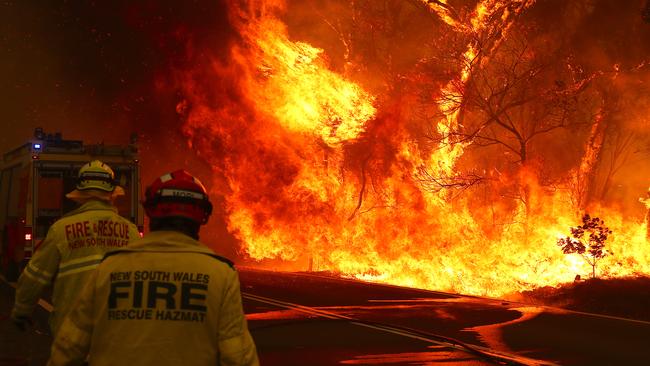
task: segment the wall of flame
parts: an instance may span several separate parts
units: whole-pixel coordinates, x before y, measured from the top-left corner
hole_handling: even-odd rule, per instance
[[[290,17],[292,10],[302,15],[310,9],[278,0],[256,0],[242,4],[233,1],[230,5],[230,19],[239,36],[225,62],[215,59],[206,67],[184,70],[177,77],[185,98],[177,109],[184,119],[183,129],[193,149],[212,166],[216,177],[214,191],[225,196],[225,212],[228,229],[241,243],[243,252],[254,261],[274,260],[275,269],[326,270],[361,279],[470,294],[494,296],[571,281],[577,273],[586,276],[591,270],[579,256],[562,254],[555,241],[568,233],[568,228],[577,224],[579,215],[566,186],[550,187],[540,182],[541,171],[534,166],[493,175],[504,187],[515,181],[527,188],[530,202],[529,207],[478,186],[462,192],[451,189],[427,190],[418,177],[423,168],[437,176],[454,176],[467,155],[470,142],[436,146],[419,135],[422,130],[410,107],[416,93],[408,90],[396,92],[395,74],[374,75],[372,65],[366,65],[350,56],[345,29],[321,14],[329,8],[312,10],[330,27],[343,43],[342,59],[333,60],[321,49],[304,40],[295,40],[288,25],[299,21]],[[590,207],[614,232],[608,245],[612,254],[599,262],[598,271],[603,277],[650,274],[650,254],[646,224],[640,216],[626,216],[619,207],[595,204]],[[494,47],[508,36],[510,26],[535,8],[535,1],[483,0],[469,7],[471,15],[464,23],[445,1],[423,2],[417,11],[437,15],[440,29],[457,34],[493,34]],[[426,117],[439,134],[458,128],[458,107],[437,102],[434,117]],[[462,53],[466,62],[455,69],[461,83],[438,81],[440,90],[452,93],[471,78],[471,62],[478,51],[470,40]],[[586,163],[579,156],[565,172]],[[486,198],[478,205],[476,198],[479,194]],[[579,139],[566,143],[585,144]],[[577,149],[588,155],[589,149]]]

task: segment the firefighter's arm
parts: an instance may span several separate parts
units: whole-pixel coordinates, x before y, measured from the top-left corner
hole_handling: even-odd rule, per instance
[[[97,271],[94,270],[86,286],[79,296],[73,309],[65,318],[55,338],[51,348],[50,358],[47,365],[50,366],[57,366],[64,365],[68,366],[81,365],[85,362],[89,352],[91,339],[94,326],[93,313],[94,305],[95,287],[97,275]]]
[[[51,284],[53,279],[56,274],[60,260],[60,253],[56,244],[57,238],[57,234],[56,229],[52,226],[42,244],[25,268],[18,280],[15,299],[15,303],[11,315],[13,319],[29,318],[44,289]]]
[[[140,238],[140,234],[138,229],[137,226],[132,223],[129,223],[128,236],[129,243],[135,240]]]
[[[229,279],[222,304],[221,309],[221,317],[219,320],[219,328],[218,332],[220,365],[225,366],[237,365],[238,366],[244,365],[248,366],[259,365],[258,358],[255,345],[248,329],[242,306],[240,287],[237,273],[234,269],[229,271],[228,275]]]

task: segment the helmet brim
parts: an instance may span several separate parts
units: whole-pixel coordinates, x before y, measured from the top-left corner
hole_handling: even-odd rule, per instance
[[[81,202],[82,203],[92,199],[97,199],[105,201],[111,201],[117,197],[125,195],[125,192],[123,188],[119,186],[115,186],[115,189],[111,192],[109,192],[97,189],[90,189],[82,190],[76,189],[69,193],[65,195],[67,198],[77,202]]]

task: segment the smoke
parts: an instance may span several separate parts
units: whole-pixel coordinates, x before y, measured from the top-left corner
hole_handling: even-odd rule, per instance
[[[179,98],[170,78],[174,70],[201,62],[197,54],[210,46],[215,55],[224,54],[233,35],[226,17],[224,4],[218,1],[171,3],[117,1],[113,2],[63,2],[46,6],[20,1],[8,1],[1,5],[3,42],[2,73],[2,100],[4,128],[2,147],[7,150],[16,141],[23,141],[30,136],[34,127],[43,127],[48,131],[61,131],[65,137],[82,139],[93,142],[127,143],[131,132],[139,133],[146,155],[143,164],[146,178],[157,175],[150,167],[155,163],[164,167],[186,162],[173,157],[179,155],[175,147],[184,145],[175,108]],[[173,158],[170,165],[169,160],[153,159],[157,156]],[[150,153],[150,145],[155,145],[155,153]]]

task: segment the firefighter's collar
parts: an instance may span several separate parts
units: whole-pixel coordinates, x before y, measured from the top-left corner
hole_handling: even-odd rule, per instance
[[[84,212],[94,210],[109,210],[117,213],[117,208],[108,202],[97,199],[91,199],[80,206],[74,210],[62,216],[65,217],[70,216]]]
[[[140,248],[144,250],[148,248],[156,248],[153,250],[165,250],[174,251],[181,248],[193,251],[198,251],[208,253],[215,253],[204,244],[194,239],[187,235],[177,231],[166,230],[148,232],[143,238],[129,244],[128,248]]]

